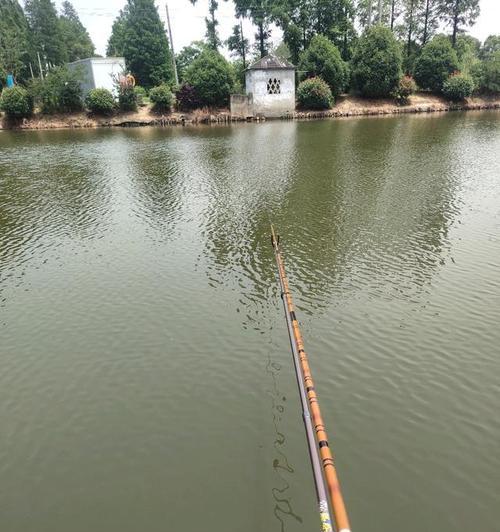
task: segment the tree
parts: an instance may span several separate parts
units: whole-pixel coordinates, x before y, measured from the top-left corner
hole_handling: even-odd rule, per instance
[[[33,62],[37,64],[35,60],[39,54],[43,63],[55,65],[61,65],[68,61],[68,55],[65,46],[61,26],[54,3],[50,0],[27,0],[25,6],[25,10],[29,25],[29,35],[31,51]]]
[[[171,83],[173,78],[171,55],[164,28],[153,0],[128,0],[124,28],[123,52],[127,67],[137,80],[138,84],[147,88],[159,85],[164,82]]]
[[[250,47],[248,39],[245,38],[242,31],[242,24],[233,26],[233,32],[231,36],[227,39],[226,44],[233,57],[237,58],[242,60],[244,70],[246,67],[246,58],[249,52]]]
[[[0,0],[0,69],[6,73],[12,73],[17,80],[27,78],[27,68],[29,47],[28,42],[28,24],[23,11],[17,0]]]
[[[417,30],[418,20],[419,22],[418,13],[420,6],[422,0],[405,0],[404,22],[406,29],[406,57],[409,58],[411,54],[412,48],[412,44],[415,40],[415,36],[418,32]]]
[[[380,25],[376,25],[366,30],[359,40],[355,49],[352,61],[352,78],[355,86],[363,95],[371,97],[379,97],[388,96],[396,89],[402,73],[402,59],[399,45],[389,28]]]
[[[420,55],[416,60],[414,73],[416,81],[421,88],[428,89],[434,92],[440,92],[444,82],[453,72],[457,70],[459,65],[457,55],[455,51],[452,47],[449,39],[445,36],[437,36],[424,46]]]
[[[480,64],[480,71],[478,87],[480,91],[493,94],[500,94],[500,50],[497,50],[490,53]]]
[[[481,46],[481,42],[477,39],[469,35],[459,35],[457,38],[455,50],[456,51],[459,64],[459,69],[463,74],[469,75],[475,64],[479,62],[479,57]]]
[[[317,35],[312,39],[308,48],[302,53],[299,65],[299,70],[305,72],[307,77],[320,77],[328,84],[334,96],[341,94],[346,87],[348,82],[348,66],[342,59],[338,48],[330,41],[325,37],[321,35]]]
[[[218,8],[218,0],[209,0],[209,17],[205,17],[206,31],[205,37],[206,36],[208,44],[212,49],[217,50],[221,43],[219,36],[218,37],[217,27],[219,24],[216,18],[216,12]],[[190,0],[194,6],[198,0]]]
[[[305,50],[314,36],[319,33],[329,38],[340,50],[344,59],[349,59],[351,44],[355,36],[354,23],[354,17],[355,13],[353,0],[278,0],[274,5],[272,12],[273,19],[283,30],[284,40],[291,52],[291,60],[297,62],[301,52]]]
[[[87,31],[81,22],[75,9],[69,1],[65,1],[62,5],[62,13],[60,17],[61,30],[69,61],[74,61],[94,56],[95,48]]]
[[[202,41],[194,41],[189,45],[184,47],[176,56],[176,61],[179,79],[181,81],[185,81],[185,73],[190,64],[204,51],[207,47],[206,43]]]
[[[123,56],[124,54],[125,33],[126,27],[126,23],[128,15],[128,9],[126,5],[124,9],[120,10],[119,14],[113,23],[112,28],[112,32],[107,44],[107,49],[106,53],[108,57],[119,56]]]
[[[455,47],[458,34],[463,31],[463,26],[470,26],[474,24],[480,12],[479,4],[479,0],[440,0],[440,7],[439,11],[441,20],[447,25],[452,27],[452,34],[451,38],[453,47]]]
[[[226,106],[229,100],[229,96],[234,85],[234,74],[231,65],[217,52],[208,48],[202,52],[190,65],[187,69],[185,77],[188,84],[194,88],[198,97],[203,105],[214,106]]]
[[[391,16],[394,11],[394,18],[396,15],[396,2],[391,0],[358,0],[356,8],[358,17],[360,24],[363,29],[369,28],[372,24],[378,24],[391,25]]]
[[[484,42],[481,48],[480,53],[481,58],[487,58],[491,54],[500,51],[500,35],[489,35]]]
[[[422,39],[422,45],[425,45],[435,33],[438,27],[439,23],[439,0],[425,0],[423,10],[419,16],[423,18]]]
[[[269,46],[269,40],[271,35],[270,24],[272,17],[273,8],[274,4],[273,0],[235,0],[236,15],[239,17],[245,17],[250,18],[257,27],[257,32],[255,35],[256,41],[256,48],[261,58],[267,54]]]

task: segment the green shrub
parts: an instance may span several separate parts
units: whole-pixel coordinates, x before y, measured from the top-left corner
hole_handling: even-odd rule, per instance
[[[75,71],[71,71],[65,67],[58,67],[48,73],[45,79],[41,80],[36,79],[31,82],[29,89],[35,104],[44,114],[62,113],[80,111],[83,107],[83,96],[80,82],[81,76],[79,72]]]
[[[170,89],[168,85],[163,84],[158,86],[151,89],[149,95],[150,100],[153,104],[153,110],[156,112],[169,112],[171,109],[174,102],[174,96]]]
[[[354,86],[366,97],[382,97],[389,96],[397,88],[402,72],[402,60],[400,47],[391,31],[387,28],[380,25],[375,25],[366,30],[357,43],[352,61],[352,77]]]
[[[33,108],[33,102],[31,96],[25,88],[18,86],[3,89],[0,98],[0,107],[6,114],[8,118],[15,119],[28,117],[32,114]]]
[[[299,66],[299,70],[305,72],[308,77],[321,77],[329,86],[334,96],[337,96],[343,92],[348,85],[349,77],[348,65],[344,62],[338,49],[329,39],[322,35],[316,35],[311,41],[307,49],[301,55]]]
[[[141,107],[146,105],[147,93],[146,89],[140,86],[136,85],[134,88],[135,96],[136,94],[137,105]]]
[[[329,109],[332,105],[334,100],[332,95],[332,91],[327,83],[319,77],[305,79],[299,85],[297,89],[297,98],[299,106],[304,109]]]
[[[218,52],[206,49],[188,67],[185,74],[185,81],[194,88],[199,99],[202,105],[222,107],[228,105],[229,97],[235,83],[234,74],[232,67]]]
[[[114,111],[115,107],[115,102],[114,98],[112,94],[109,90],[105,89],[92,89],[87,95],[85,102],[87,109],[93,113],[98,114],[109,115]]]
[[[477,92],[485,94],[500,94],[500,50],[498,50],[489,54],[472,68],[470,72],[474,82]]]
[[[416,92],[417,86],[413,78],[409,75],[405,75],[399,80],[398,85],[394,93],[394,97],[398,103],[404,105],[408,103],[409,98],[412,94]]]
[[[190,84],[184,83],[176,90],[176,100],[177,108],[181,111],[187,111],[195,109],[201,107],[201,102],[197,94],[195,89]]]
[[[453,101],[460,101],[467,97],[471,96],[474,89],[473,79],[460,73],[457,73],[450,76],[443,84],[442,92],[445,97]]]
[[[131,85],[120,85],[118,91],[118,105],[121,111],[137,111],[137,96],[133,86]]]
[[[421,88],[430,90],[437,93],[441,92],[444,83],[452,73],[458,69],[458,60],[457,55],[448,38],[441,36],[437,36],[424,46],[420,55],[415,63],[414,77],[417,83]]]

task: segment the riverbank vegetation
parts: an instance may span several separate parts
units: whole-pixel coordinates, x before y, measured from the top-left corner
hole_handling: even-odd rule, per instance
[[[188,112],[202,108],[226,108],[231,93],[244,91],[244,71],[251,61],[271,51],[298,65],[298,103],[301,108],[329,109],[341,94],[348,93],[366,98],[390,98],[400,105],[406,105],[417,90],[442,96],[454,102],[476,95],[500,94],[500,36],[490,36],[482,43],[465,33],[465,29],[473,25],[479,13],[479,0],[342,0],[331,2],[281,0],[276,2],[234,1],[236,16],[250,19],[256,28],[254,45],[242,34],[242,25],[235,25],[233,33],[225,43],[218,36],[217,1],[210,0],[205,39],[184,48],[175,56],[178,74],[176,83],[173,56],[154,0],[129,0],[114,22],[107,50],[108,55],[124,56],[128,70],[135,78],[137,86],[117,82],[115,94],[99,89],[84,95],[81,88],[79,73],[64,66],[67,62],[93,55],[94,47],[72,4],[65,1],[59,14],[52,0],[28,0],[23,9],[17,0],[0,0],[0,106],[7,118],[14,121],[29,117],[34,111],[45,115],[86,111],[93,115],[137,111],[139,106],[152,106],[155,113]],[[272,51],[270,41],[273,24],[282,30],[283,42]],[[8,74],[14,77],[16,87],[6,87]],[[227,59],[224,54],[226,47],[232,59]]]

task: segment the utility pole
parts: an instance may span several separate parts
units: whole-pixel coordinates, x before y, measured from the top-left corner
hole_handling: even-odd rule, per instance
[[[169,14],[168,3],[166,2],[165,4],[167,19],[169,37],[172,56],[172,60],[173,64],[175,81],[176,85],[179,85],[178,73],[177,70],[173,40],[170,19]]]
[[[245,44],[243,30],[242,18],[240,16],[240,30],[242,46],[242,55],[243,65],[243,69],[246,70],[246,65],[245,48]]]

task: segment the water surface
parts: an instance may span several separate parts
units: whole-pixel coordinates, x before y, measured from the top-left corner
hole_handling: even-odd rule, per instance
[[[286,263],[354,531],[381,532],[452,532],[469,529],[496,532],[500,518],[500,271],[500,114],[471,112],[445,115],[254,124],[231,127],[0,133],[0,529],[10,532],[175,532],[306,532],[319,529],[312,481],[269,235],[270,220],[281,232]]]

